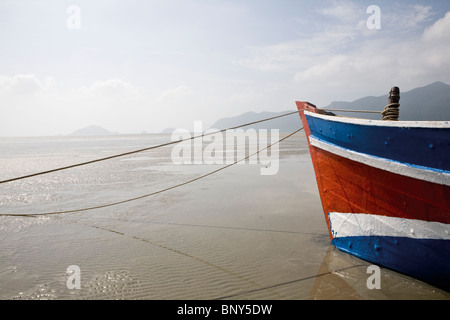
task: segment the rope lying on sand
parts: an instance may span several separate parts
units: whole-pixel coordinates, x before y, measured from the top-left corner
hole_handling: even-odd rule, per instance
[[[182,139],[161,144],[149,147],[131,151],[89,161],[62,167],[40,172],[35,173],[0,181],[0,184],[11,182],[24,179],[55,172],[69,169],[90,164],[98,162],[126,156],[162,147],[186,141],[192,140],[198,138],[231,130],[267,121],[286,116],[295,114],[304,110],[299,110],[293,112],[271,117],[264,119],[255,121],[232,127],[212,132],[205,134],[198,135],[187,139]]]
[[[168,191],[191,183],[216,173],[237,164],[238,163],[246,160],[253,156],[254,156],[267,149],[269,149],[274,145],[279,143],[297,133],[301,131],[304,128],[302,127],[266,147],[259,150],[245,157],[235,161],[233,163],[226,165],[195,178],[186,181],[173,186],[162,189],[151,193],[145,194],[140,196],[119,201],[101,205],[71,210],[50,212],[29,214],[0,214],[0,216],[31,217],[60,214],[80,212],[97,209],[114,206],[125,203],[134,201]]]
[[[216,131],[187,138],[169,142],[149,147],[109,156],[71,165],[26,175],[0,181],[0,184],[16,181],[37,176],[95,163],[138,153],[174,144],[199,138],[206,136],[223,132],[275,119],[298,113],[307,109],[303,109],[279,115],[267,118]],[[16,214],[12,213],[8,214],[0,214],[0,216],[17,216],[30,217],[79,212],[97,209],[113,206],[137,200],[148,197],[173,189],[177,188],[201,179],[223,170],[247,159],[257,154],[290,137],[303,129],[302,127],[281,139],[254,153],[232,163],[195,178],[170,187],[136,197],[101,205],[77,209],[61,211],[49,212],[30,214]],[[378,111],[362,110],[329,109],[320,109],[322,110],[351,112],[382,113]]]
[[[302,109],[300,110],[291,112],[280,115],[267,118],[255,121],[250,122],[236,126],[212,132],[191,137],[187,139],[182,139],[161,144],[149,147],[113,155],[88,161],[66,166],[45,171],[38,172],[26,175],[8,179],[0,181],[0,184],[11,182],[24,179],[55,172],[69,169],[77,167],[91,164],[112,159],[126,156],[147,151],[158,148],[163,147],[170,145],[179,143],[185,141],[196,139],[202,137],[227,131],[267,121],[283,117],[298,113],[306,109]],[[380,114],[380,111],[360,110],[336,109],[329,109],[325,108],[319,110],[342,112],[369,113],[376,113]]]

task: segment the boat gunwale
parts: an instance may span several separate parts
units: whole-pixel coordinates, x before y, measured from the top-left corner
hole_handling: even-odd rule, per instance
[[[359,125],[374,126],[388,127],[409,128],[421,128],[450,129],[450,120],[446,121],[397,121],[375,120],[359,118],[348,117],[342,116],[337,116],[322,114],[306,110],[303,111],[306,115],[315,117],[336,122],[346,123]],[[322,110],[318,108],[317,110]]]

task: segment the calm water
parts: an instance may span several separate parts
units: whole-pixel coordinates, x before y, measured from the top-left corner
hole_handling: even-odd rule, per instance
[[[135,201],[96,210],[38,217],[0,217],[0,299],[450,299],[449,294],[412,278],[381,268],[381,289],[369,290],[366,285],[368,263],[336,250],[330,244],[304,135],[299,133],[280,144],[280,165],[278,174],[269,176],[260,175],[260,164],[240,164],[176,189]],[[0,185],[0,213],[38,213],[85,208],[141,196],[191,179],[220,167],[220,165],[174,165],[171,160],[172,145],[135,155]],[[0,180],[150,146],[170,141],[170,135],[131,135],[100,137],[0,138]],[[80,268],[80,289],[69,289],[67,268],[73,264]]]

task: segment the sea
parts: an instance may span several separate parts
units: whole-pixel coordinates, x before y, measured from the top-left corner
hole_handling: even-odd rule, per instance
[[[299,132],[278,144],[278,171],[274,174],[261,174],[264,164],[246,161],[223,168],[226,164],[174,163],[174,145],[167,146],[69,169],[0,184],[0,263],[0,300],[294,300],[449,300],[449,293],[415,279],[384,268],[379,268],[378,287],[373,287],[373,266],[369,263],[340,251],[331,246],[304,132]],[[171,134],[142,134],[136,135],[30,137],[0,139],[0,181],[166,143],[172,140]]]

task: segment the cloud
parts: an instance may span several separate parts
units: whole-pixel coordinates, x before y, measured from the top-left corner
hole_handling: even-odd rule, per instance
[[[19,136],[68,134],[76,130],[93,124],[101,126],[111,131],[116,131],[121,133],[158,132],[169,126],[189,128],[195,120],[205,120],[215,115],[216,111],[208,106],[216,106],[218,102],[204,93],[196,95],[191,87],[183,85],[162,91],[157,94],[150,94],[136,86],[132,83],[119,78],[114,78],[94,81],[92,85],[65,89],[61,87],[57,79],[50,76],[42,80],[35,76],[31,75],[0,76],[0,132],[0,136]]]
[[[422,39],[425,42],[438,42],[442,43],[450,40],[450,12],[447,12],[445,16],[437,21],[431,26],[426,29],[423,34]]]
[[[411,4],[403,4],[390,3],[389,7],[382,4],[379,5],[381,16],[381,25],[386,33],[397,33],[404,34],[419,30],[427,23],[431,21],[433,16],[432,7],[427,5]],[[334,1],[332,6],[319,9],[318,12],[326,18],[334,19],[325,27],[335,29],[344,28],[348,30],[352,29],[360,34],[362,32],[367,34],[366,22],[368,17],[374,13],[367,13],[368,6],[360,3],[345,1]]]
[[[385,25],[386,28],[390,28],[394,31],[403,34],[408,33],[419,30],[423,28],[424,24],[430,23],[432,18],[432,6],[416,5],[403,5],[402,9],[398,9],[393,12],[388,11],[383,13],[384,20],[386,21]]]
[[[318,9],[318,12],[326,16],[331,17],[340,21],[354,21],[355,17],[361,14],[362,10],[361,9],[362,7],[353,2],[347,1],[334,1],[332,6],[327,7]]]
[[[114,78],[112,79],[108,79],[104,81],[97,81],[91,86],[90,90],[94,93],[106,95],[113,94],[127,94],[136,92],[136,90],[131,83],[124,81],[120,79]]]
[[[13,134],[18,135],[23,128],[26,131],[31,132],[30,128],[36,127],[40,117],[39,116],[41,107],[45,105],[43,99],[45,91],[52,86],[51,82],[49,77],[43,84],[34,74],[18,74],[13,76],[0,75],[0,112],[2,116],[0,118],[0,135],[8,135]]]
[[[361,43],[361,47],[346,53],[326,55],[315,59],[315,63],[308,68],[297,71],[293,79],[300,81],[315,79],[332,79],[339,78],[357,82],[360,76],[369,75],[373,79],[385,79],[389,76],[396,78],[411,76],[424,76],[426,81],[433,81],[432,77],[438,72],[443,76],[447,76],[448,54],[450,47],[450,11],[445,17],[437,21],[425,30],[422,35],[415,38],[404,39],[404,41],[390,42],[385,39],[375,39]],[[427,74],[433,75],[427,79]],[[433,46],[428,42],[433,42]]]
[[[179,87],[168,89],[166,90],[161,93],[157,100],[160,102],[179,102],[188,97],[192,95],[192,91],[188,86],[184,85],[177,86]]]
[[[381,7],[382,26],[380,30],[368,30],[365,21],[360,19],[361,6],[345,2],[333,2],[333,6],[319,10],[320,14],[333,18],[329,20],[320,20],[325,22],[321,29],[312,34],[302,34],[296,39],[276,44],[249,48],[247,57],[237,60],[238,65],[265,73],[290,75],[292,83],[286,82],[286,86],[291,86],[292,90],[305,99],[309,99],[320,104],[327,104],[333,100],[357,98],[367,94],[383,94],[392,86],[397,85],[405,90],[436,81],[450,81],[448,52],[450,52],[450,12],[443,18],[431,23],[432,11],[429,6],[410,5],[387,12]]]
[[[37,79],[35,75],[29,74],[18,74],[13,77],[0,76],[0,94],[13,94],[19,96],[25,95],[26,96],[35,94],[42,90],[43,86],[41,82]]]
[[[58,88],[58,81],[51,76],[47,77],[42,81],[33,74],[21,74],[13,76],[0,76],[0,109],[2,116],[0,120],[0,136],[47,135],[52,135],[60,133],[66,134],[85,126],[93,124],[102,125],[114,131],[119,130],[127,131],[133,130],[132,117],[137,114],[136,126],[145,126],[145,122],[138,116],[144,111],[147,115],[149,98],[142,95],[139,89],[129,82],[117,78],[95,81],[91,86],[68,89]]]
[[[247,47],[246,50],[248,56],[244,58],[235,59],[234,63],[243,67],[265,72],[280,72],[289,71],[291,67],[308,62],[307,60],[307,56],[299,53],[305,48],[302,44],[296,41],[289,42],[259,47]]]
[[[63,18],[62,30],[54,29],[48,34],[39,32],[32,42],[37,46],[32,59],[22,59],[21,53],[27,52],[16,41],[13,33],[5,41],[0,62],[4,75],[0,77],[0,135],[47,134],[68,133],[86,125],[96,124],[121,133],[162,130],[166,127],[190,127],[193,120],[214,121],[218,118],[250,111],[284,110],[294,106],[293,99],[306,99],[319,105],[340,99],[347,100],[369,94],[383,94],[394,84],[404,90],[438,80],[446,82],[450,80],[450,61],[447,54],[450,50],[450,13],[438,20],[435,6],[448,7],[424,2],[420,6],[413,3],[381,1],[381,30],[367,29],[367,2],[329,0],[321,3],[294,1],[276,5],[269,1],[232,4],[207,4],[195,1],[194,16],[179,15],[164,4],[149,11],[125,6],[125,11],[112,8],[109,13],[122,17],[115,20],[109,15],[101,15],[102,8],[90,8],[98,13],[92,33],[67,32]],[[227,15],[217,5],[231,7]],[[86,20],[82,30],[94,25]],[[161,13],[170,12],[170,21]],[[19,70],[29,70],[31,74],[21,74]],[[13,30],[18,26],[5,24]]]
[[[111,101],[115,101],[132,100],[138,98],[140,94],[140,90],[130,82],[127,82],[118,78],[113,78],[109,79],[103,80],[98,80],[94,82],[91,86],[87,87],[84,86],[73,90],[73,93],[81,97],[84,97],[90,99],[102,99],[106,102],[111,103]]]
[[[248,56],[235,59],[234,63],[243,67],[265,72],[292,72],[293,69],[303,68],[307,68],[318,58],[334,53],[340,53],[344,48],[367,30],[366,25],[366,7],[347,1],[334,1],[332,6],[315,10],[318,16],[313,18],[308,22],[310,27],[315,25],[320,21],[320,26],[317,31],[312,31],[309,27],[306,32],[300,32],[297,38],[285,42],[272,44],[261,46],[250,46],[245,49]],[[302,20],[297,22],[302,26],[307,23]]]

